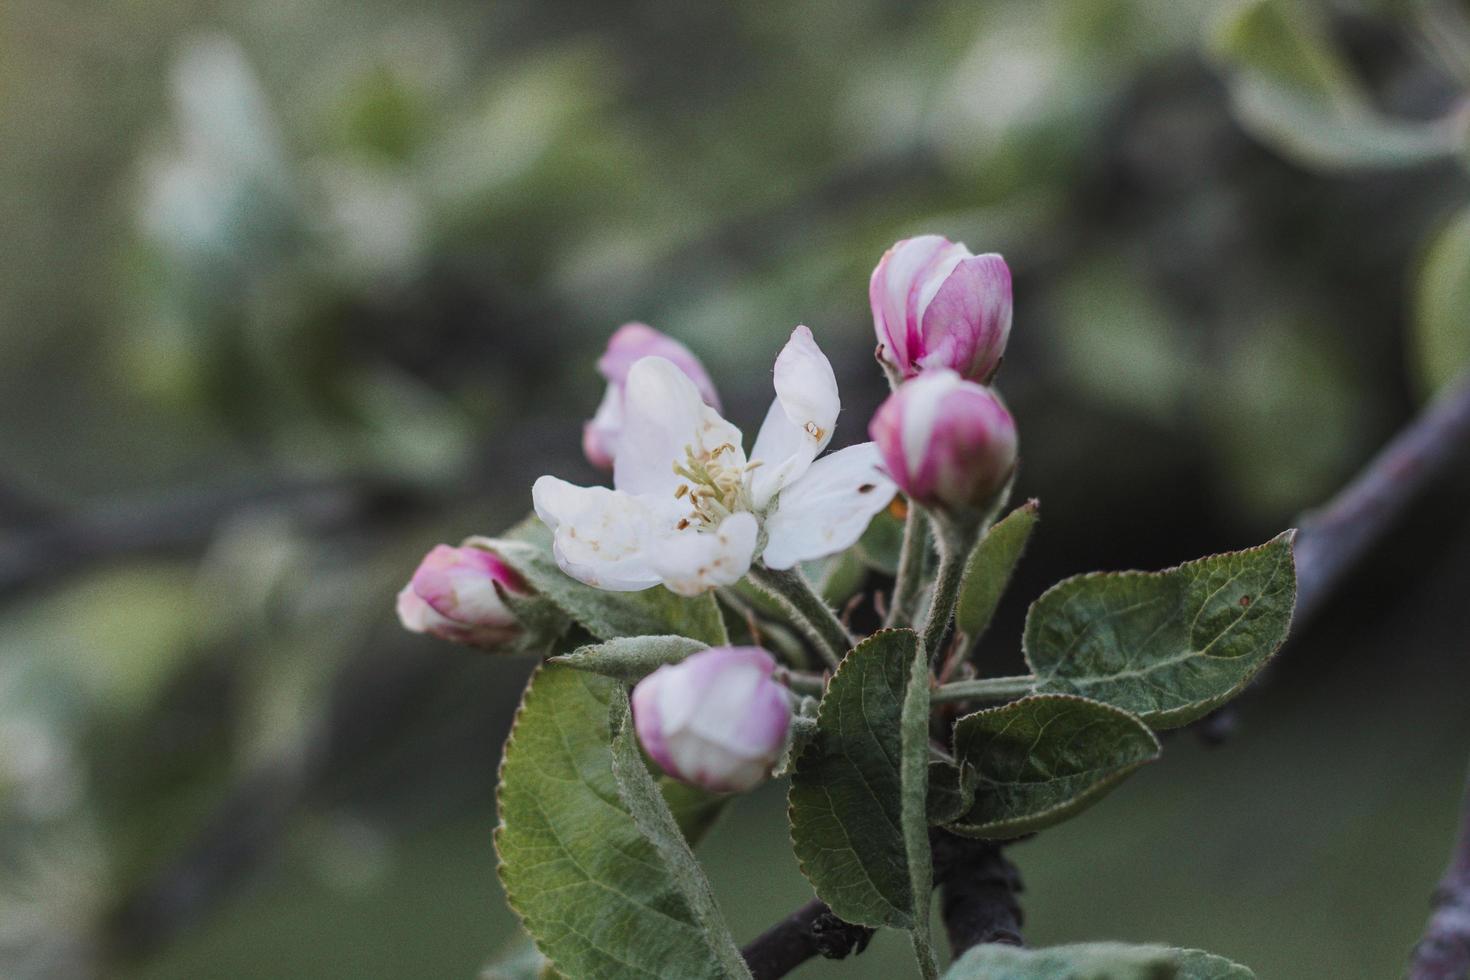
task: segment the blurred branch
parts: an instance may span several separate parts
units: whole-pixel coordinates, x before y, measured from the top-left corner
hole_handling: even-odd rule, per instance
[[[222,523],[242,511],[257,508],[279,508],[313,526],[331,528],[384,518],[419,509],[423,502],[407,486],[361,478],[335,478],[266,485],[241,485],[207,492],[181,493],[146,502],[53,517],[0,538],[0,600],[50,582],[95,563],[141,555],[187,554],[204,549]]]
[[[1414,949],[1408,975],[1409,980],[1463,980],[1470,972],[1470,775],[1468,775],[1458,834],[1449,865],[1437,888],[1433,900],[1434,911],[1429,920],[1422,938]]]
[[[1294,547],[1298,584],[1294,627],[1309,621],[1335,589],[1344,575],[1393,527],[1425,489],[1454,464],[1470,453],[1470,374],[1465,375],[1400,432],[1328,504],[1304,515]]]

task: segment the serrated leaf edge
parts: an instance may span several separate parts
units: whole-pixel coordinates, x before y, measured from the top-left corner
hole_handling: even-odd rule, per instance
[[[1093,571],[1064,578],[1045,590],[1029,607],[1022,633],[1022,652],[1025,663],[1041,685],[1055,675],[1042,675],[1032,660],[1030,645],[1033,617],[1038,606],[1051,594],[1075,582],[1099,578],[1161,578],[1213,560],[1265,552],[1284,540],[1292,566],[1292,594],[1287,626],[1280,639],[1250,672],[1235,686],[1218,697],[1197,702],[1169,711],[1149,712],[1133,715],[1152,728],[1161,729],[1173,728],[1206,714],[1237,696],[1278,653],[1290,634],[1294,622],[1297,600],[1297,589],[1294,544],[1299,529],[1289,528],[1259,546],[1209,555],[1155,571],[1130,570],[1116,571]]]
[[[885,628],[872,633],[857,644],[843,657],[828,682],[816,715],[819,727],[826,702],[826,692],[830,692],[833,684],[858,650],[885,634],[908,633],[915,635],[916,642],[923,643],[916,631],[905,628]],[[793,808],[790,802],[790,790],[788,790],[787,801],[788,837],[801,874],[812,887],[814,895],[826,901],[817,890],[808,871],[806,861],[800,856],[794,834]],[[904,914],[901,909],[893,910],[903,916],[902,924],[881,921],[873,922],[842,919],[856,925],[877,928],[911,929],[913,925],[912,916]],[[810,751],[818,739],[813,739],[802,752]],[[793,777],[800,763],[799,757],[792,769]],[[893,908],[892,904],[885,899],[884,903]]]
[[[1123,767],[1110,770],[1109,775],[1089,786],[1073,799],[1038,812],[1022,820],[1014,819],[975,825],[956,821],[943,825],[946,829],[958,834],[986,839],[1006,839],[1052,826],[1069,816],[1086,808],[1099,799],[1125,778],[1141,767],[1158,760],[1162,754],[1162,745],[1156,733],[1139,716],[1113,705],[1078,695],[1061,693],[1042,693],[1025,696],[1007,704],[971,713],[955,721],[956,727],[967,718],[1010,711],[1019,705],[1038,700],[1056,701],[1061,700],[1090,704],[1137,723],[1140,730],[1148,736],[1154,747],[1153,755]]]

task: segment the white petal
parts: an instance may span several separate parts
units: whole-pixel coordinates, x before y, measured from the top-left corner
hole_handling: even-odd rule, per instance
[[[887,506],[896,492],[896,486],[881,469],[881,457],[874,443],[868,442],[841,450],[816,461],[802,478],[783,490],[776,510],[767,517],[765,527],[769,539],[762,558],[767,566],[777,569],[790,568],[798,563],[844,551],[859,539],[874,515]]]
[[[743,512],[730,515],[715,531],[702,531],[690,526],[680,531],[671,529],[652,551],[650,558],[653,567],[670,590],[685,596],[698,595],[714,587],[733,584],[741,579],[748,570],[753,557],[758,535],[758,523],[753,514]]]
[[[776,360],[774,379],[777,394],[758,435],[750,458],[763,464],[752,473],[752,495],[755,508],[764,508],[781,489],[801,476],[830,441],[840,408],[836,379],[829,361],[817,346],[809,328],[799,325]]]
[[[542,476],[533,486],[533,500],[537,515],[554,533],[553,553],[564,573],[590,586],[613,591],[638,591],[658,584],[661,578],[648,561],[648,549],[658,539],[657,520],[648,502],[631,495],[601,487],[582,488],[550,476]]]
[[[623,426],[614,463],[614,486],[619,490],[634,494],[671,498],[682,479],[673,472],[673,465],[685,461],[687,448],[706,453],[726,444],[732,447],[733,453],[724,457],[732,465],[744,465],[740,431],[703,402],[698,386],[673,363],[659,356],[641,359],[630,369],[625,389]]]

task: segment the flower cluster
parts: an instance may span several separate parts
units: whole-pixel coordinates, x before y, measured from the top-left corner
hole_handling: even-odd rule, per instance
[[[869,291],[880,359],[895,389],[871,420],[869,441],[828,453],[842,404],[831,365],[807,326],[796,326],[774,363],[774,398],[747,452],[741,431],[722,416],[718,391],[698,358],[686,346],[640,322],[616,330],[597,366],[608,387],[583,435],[583,451],[594,466],[611,472],[611,486],[578,486],[548,474],[531,490],[535,513],[551,533],[553,559],[564,574],[595,589],[632,593],[659,586],[686,597],[736,585],[750,573],[799,575],[798,565],[849,550],[899,491],[919,506],[953,514],[983,511],[1002,492],[1017,464],[1014,419],[988,384],[1000,366],[1012,323],[1011,272],[998,254],[972,255],[964,246],[933,235],[900,241],[883,256],[872,276]],[[636,732],[647,753],[670,775],[723,793],[747,789],[768,775],[791,727],[793,695],[772,677],[776,661],[758,647],[721,647],[661,668],[639,681],[632,698]],[[429,554],[399,598],[399,614],[406,628],[484,647],[507,643],[520,629],[506,598],[531,591],[509,566],[485,549],[440,546]]]

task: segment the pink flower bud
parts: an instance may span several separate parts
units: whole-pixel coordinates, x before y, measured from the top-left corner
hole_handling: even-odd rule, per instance
[[[594,416],[583,428],[583,450],[590,462],[602,469],[612,469],[623,426],[623,392],[629,371],[637,361],[650,356],[662,357],[670,361],[694,382],[706,403],[719,411],[720,402],[713,384],[699,359],[683,344],[643,323],[627,323],[615,331],[598,363],[598,370],[608,382],[608,387]]]
[[[508,643],[519,635],[521,628],[516,616],[497,592],[496,585],[511,593],[525,595],[531,592],[522,578],[496,555],[478,548],[438,545],[425,556],[409,583],[398,595],[397,611],[402,624],[409,630],[476,646],[493,647]]]
[[[718,793],[751,790],[768,776],[784,745],[791,720],[791,703],[786,689],[771,678],[776,663],[766,651],[753,647],[720,647],[699,652],[676,664],[663,666],[639,682],[631,696],[635,729],[643,748],[666,773],[680,780]]]
[[[1014,471],[1017,455],[1017,435],[1013,417],[990,389],[962,379],[954,372],[943,370],[924,374],[901,385],[877,410],[868,429],[883,458],[886,469],[905,494],[919,503],[954,510],[983,508],[996,496]]]
[[[987,382],[999,367],[1012,324],[1012,290],[1010,270],[1001,256],[994,253],[973,256],[965,246],[933,234],[900,241],[884,254],[870,279],[870,299],[881,358],[907,379],[927,370],[949,368],[967,380]]]

